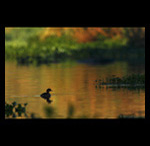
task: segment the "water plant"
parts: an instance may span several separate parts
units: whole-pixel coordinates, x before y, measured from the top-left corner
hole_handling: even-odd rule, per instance
[[[17,108],[15,108],[16,113],[17,112],[25,112],[25,107],[22,107],[21,103],[20,105],[19,103]]]
[[[95,80],[95,84],[96,82],[95,86],[99,86],[98,85],[100,86],[105,85],[111,87],[129,87],[127,86],[132,87],[145,87],[145,75],[143,74],[130,74],[132,75],[127,75],[122,77],[121,79],[121,77],[117,77],[114,75],[110,76],[112,77],[107,77],[105,81],[100,79]]]
[[[135,116],[134,114],[126,115],[120,114],[118,117],[118,119],[144,119],[146,117],[140,116]]]
[[[5,116],[8,117],[13,116],[11,117],[16,118],[17,117],[17,113],[19,118],[20,116],[21,118],[22,113],[26,114],[26,109],[27,103],[24,103],[24,107],[22,104],[17,104],[17,102],[13,101],[15,102],[13,102],[10,104],[9,104],[5,102]]]

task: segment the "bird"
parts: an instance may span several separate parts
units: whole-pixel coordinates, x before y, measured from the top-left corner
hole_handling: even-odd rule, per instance
[[[46,91],[46,93],[42,93],[40,96],[45,99],[46,99],[49,104],[51,101],[50,99],[51,95],[49,92],[52,91],[49,87]]]

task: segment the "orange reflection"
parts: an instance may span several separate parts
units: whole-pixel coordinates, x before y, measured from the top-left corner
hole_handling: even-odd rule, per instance
[[[94,83],[95,79],[105,78],[114,74],[120,77],[129,73],[128,66],[126,63],[117,62],[113,64],[105,65],[98,65],[74,64],[51,64],[50,66],[42,65],[37,67],[33,66],[18,66],[13,63],[6,63],[5,70],[5,89],[6,101],[12,103],[14,100],[21,103],[28,103],[27,109],[29,113],[36,113],[37,116],[41,118],[46,118],[44,110],[44,106],[50,106],[54,108],[56,114],[54,118],[67,118],[68,105],[71,104],[75,107],[74,118],[80,118],[84,117],[91,118],[117,118],[121,114],[132,114],[145,116],[145,90],[136,91],[138,90],[119,89],[113,90],[115,89],[99,88],[95,88]],[[47,88],[51,88],[53,90],[52,95],[53,104],[47,104],[47,102],[39,97],[40,94],[44,92]]]

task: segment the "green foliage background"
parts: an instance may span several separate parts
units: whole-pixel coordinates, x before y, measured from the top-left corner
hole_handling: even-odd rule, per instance
[[[145,61],[145,40],[139,35],[141,34],[140,30],[135,33],[132,29],[124,29],[124,37],[115,39],[105,37],[101,35],[98,35],[96,40],[92,42],[79,43],[68,35],[64,34],[59,37],[53,35],[49,37],[42,41],[40,40],[40,36],[44,28],[16,28],[18,29],[13,29],[8,33],[7,31],[5,34],[5,56],[6,60],[15,60],[21,64],[29,64],[31,63],[36,64],[56,62],[61,62],[69,59],[74,60],[88,61],[95,62],[103,62],[119,60],[124,60],[129,61],[134,60],[138,60]],[[133,35],[129,35],[129,34],[133,31]]]

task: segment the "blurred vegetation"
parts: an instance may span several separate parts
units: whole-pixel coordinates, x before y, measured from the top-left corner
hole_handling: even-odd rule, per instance
[[[134,89],[135,87],[135,89],[138,88],[144,88],[145,86],[145,74],[130,74],[132,75],[128,75],[121,77],[123,78],[117,77],[114,75],[111,77],[105,79],[105,82],[104,79],[99,79],[95,80],[96,89],[98,85],[100,85],[98,86],[104,85],[108,86],[112,88],[112,87],[116,88],[115,87],[119,88],[117,87],[122,87]]]
[[[58,116],[59,118],[59,116],[56,112],[56,111],[53,107],[47,106],[43,108],[45,109],[44,110],[46,117],[50,118],[54,118]],[[74,113],[75,111],[75,107],[71,104],[68,105],[67,113],[67,117],[68,119],[73,118]]]
[[[34,116],[36,115],[33,113],[28,114],[26,111],[26,106],[28,105],[27,103],[21,104],[14,101],[10,104],[9,104],[5,102],[5,117],[8,118],[19,118],[19,117],[23,118],[40,119],[41,117]],[[44,106],[44,111],[47,118],[55,118],[60,116],[58,115],[57,115],[56,111],[53,107],[47,106],[45,108]],[[144,117],[143,117],[143,113],[142,111],[138,111],[136,115],[135,114],[125,115],[121,114],[116,118],[120,119],[133,118],[146,118]],[[74,117],[75,113],[75,109],[74,105],[70,103],[69,105],[68,103],[67,116],[66,118],[69,119],[76,118]],[[82,115],[77,118],[81,119],[89,119],[89,117],[85,115]]]
[[[145,117],[141,116],[142,115],[136,116],[135,114],[127,115],[120,114],[118,117],[118,119],[145,119]]]
[[[75,112],[75,107],[71,104],[70,103],[68,107],[68,111],[67,115],[68,117],[67,116],[68,119],[72,118]]]
[[[51,117],[55,114],[56,114],[54,109],[55,108],[51,107],[46,106],[45,108],[44,106],[44,110],[47,117]]]
[[[26,112],[26,109],[27,103],[22,104],[24,105],[20,104],[16,104],[18,103],[14,101],[13,103],[9,104],[5,102],[5,116],[8,117],[16,118],[17,117],[21,117],[22,115],[23,113],[25,117],[29,117],[28,116]]]
[[[82,119],[90,119],[89,117],[83,114],[77,117],[75,117],[75,108],[73,104],[69,103],[68,106],[67,113],[67,117],[65,118],[69,119],[73,119],[75,118]],[[131,114],[126,115],[122,114],[118,115],[119,116],[115,118],[119,119],[131,119],[129,118],[134,119],[144,119],[145,117],[143,116],[144,112],[142,111],[138,111],[138,112]],[[48,106],[44,108],[45,113],[47,118],[55,118],[60,116],[58,114],[57,116],[56,110],[52,107],[48,107]],[[95,118],[94,116],[93,118]]]
[[[29,64],[31,63],[36,64],[56,62],[61,62],[66,60],[71,59],[79,61],[92,62],[108,62],[118,60],[123,60],[130,61],[134,60],[139,61],[145,61],[145,28],[102,28],[98,27],[92,28],[68,28],[64,27],[60,28],[5,28],[5,58],[11,60],[15,60],[21,64]]]

